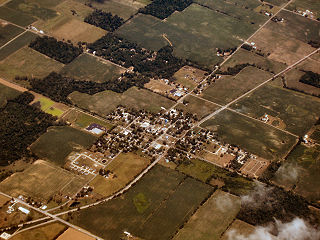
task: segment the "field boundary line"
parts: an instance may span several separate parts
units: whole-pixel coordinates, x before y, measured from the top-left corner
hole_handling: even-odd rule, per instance
[[[24,30],[24,31],[13,38],[6,43],[2,46],[1,45],[0,50],[9,44],[16,39],[28,31],[26,30]]]

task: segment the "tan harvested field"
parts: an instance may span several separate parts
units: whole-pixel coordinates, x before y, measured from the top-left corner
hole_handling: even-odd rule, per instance
[[[231,225],[221,238],[221,240],[227,240],[234,239],[240,237],[239,239],[247,239],[249,235],[255,231],[255,227],[254,226],[240,220],[236,219]]]
[[[270,161],[258,157],[257,159],[250,158],[242,167],[240,170],[241,173],[250,177],[256,178],[260,177],[270,164]]]
[[[95,240],[95,238],[89,236],[72,228],[68,228],[64,233],[59,236],[56,240]]]
[[[0,208],[9,201],[10,201],[10,199],[2,195],[0,195]]]
[[[49,224],[20,233],[9,239],[13,240],[53,240],[63,232],[66,228],[66,226],[60,223],[53,223]]]
[[[320,74],[320,62],[319,60],[311,59],[313,58],[308,58],[308,59],[304,61],[296,67],[296,68],[306,71],[310,71]]]
[[[294,38],[290,38],[289,36],[278,33],[267,28],[263,28],[249,41],[255,42],[255,46],[265,54],[270,54],[268,57],[269,59],[287,64],[287,65],[291,65],[310,53],[316,50],[306,43]]]
[[[99,175],[89,183],[94,188],[94,192],[95,192],[103,196],[108,196],[114,193],[122,188],[129,182],[145,168],[150,162],[150,160],[144,157],[138,155],[134,153],[122,153],[114,159],[105,169],[110,171],[114,173],[113,177],[111,176],[107,179]]]
[[[219,154],[215,154],[211,152],[204,150],[198,155],[201,157],[206,160],[215,164],[221,167],[226,167],[230,162],[232,160],[236,157],[230,154],[225,154],[221,155]]]
[[[12,196],[16,197],[20,195],[29,196],[33,198],[41,201],[45,201],[59,193],[71,196],[77,192],[81,187],[84,183],[84,179],[65,170],[59,167],[57,167],[47,162],[42,160],[38,160],[31,166],[22,172],[16,173],[12,175],[0,183],[0,190]],[[67,189],[68,185],[72,185],[74,187],[71,189]]]
[[[191,90],[197,86],[203,79],[205,76],[205,71],[193,67],[187,66],[185,66],[175,73],[173,77],[176,78],[176,82],[183,85],[183,86],[188,88]]]
[[[165,95],[165,94],[169,94],[170,90],[171,90],[175,87],[169,85],[164,82],[160,80],[156,80],[152,79],[152,80],[144,85],[145,88],[149,89],[154,92],[157,93]]]
[[[240,201],[239,197],[230,194],[219,190],[217,190],[196,212],[176,235],[172,240],[189,240],[193,239],[210,240],[218,240],[236,216],[240,209]]]

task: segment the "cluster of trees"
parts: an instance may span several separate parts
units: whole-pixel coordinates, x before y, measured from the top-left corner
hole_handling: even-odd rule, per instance
[[[311,40],[307,43],[310,45],[315,48],[320,48],[320,41],[315,40]]]
[[[233,67],[228,67],[226,71],[219,71],[215,72],[218,74],[229,75],[235,75],[239,73],[241,71],[248,66],[252,66],[252,65],[248,63],[243,63],[245,64],[238,64]]]
[[[28,45],[35,50],[48,56],[49,57],[54,59],[65,64],[69,63],[72,61],[84,51],[81,48],[73,46],[71,43],[67,43],[62,41],[59,41],[52,37],[45,36],[41,37],[38,37]]]
[[[108,31],[113,31],[120,27],[124,22],[124,19],[116,15],[114,17],[109,11],[108,13],[101,10],[96,9],[84,19],[85,22],[95,26],[99,27]]]
[[[153,0],[150,4],[139,10],[140,13],[147,14],[154,16],[161,19],[164,19],[171,15],[173,12],[178,11],[182,11],[190,5],[194,1],[190,0]]]
[[[89,81],[78,81],[72,78],[63,76],[60,73],[52,72],[46,77],[42,79],[34,78],[27,78],[33,90],[40,93],[56,101],[63,102],[69,102],[68,95],[75,91],[86,93],[92,95],[105,90],[111,90],[116,92],[121,93],[134,86],[142,87],[146,83],[149,81],[149,78],[135,73],[126,73],[122,74],[121,78],[102,83],[98,83]]]
[[[316,87],[320,88],[320,74],[312,72],[313,71],[305,71],[305,73],[299,80],[300,82],[311,85],[315,87]]]
[[[310,210],[308,207],[308,203],[301,197],[277,187],[270,187],[263,190],[256,191],[249,196],[249,200],[242,202],[242,206],[237,218],[253,225],[262,225],[271,222],[273,222],[275,218],[281,221],[291,221],[295,217],[306,217],[310,216]]]
[[[109,33],[103,37],[99,39],[95,42],[87,46],[91,52],[95,51],[96,55],[97,55],[123,66],[127,68],[133,66],[134,70],[149,77],[153,77],[157,78],[160,77],[164,78],[168,78],[172,77],[175,72],[185,65],[185,61],[174,56],[173,55],[173,48],[169,46],[165,46],[157,52],[150,51],[145,49],[143,49],[136,44],[128,41],[111,33]]]
[[[0,165],[5,166],[30,154],[27,148],[32,143],[42,134],[45,133],[48,127],[56,124],[56,118],[28,104],[33,101],[34,97],[31,93],[25,92],[14,99],[7,102],[6,106],[0,109],[0,158]]]

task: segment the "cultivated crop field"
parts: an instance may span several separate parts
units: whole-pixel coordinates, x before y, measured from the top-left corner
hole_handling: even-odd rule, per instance
[[[96,139],[96,137],[90,134],[80,130],[67,126],[61,127],[52,127],[36,141],[30,147],[33,153],[34,153],[39,157],[43,159],[47,159],[56,164],[62,166],[65,164],[65,158],[73,151],[82,149],[91,146]]]
[[[174,235],[176,231],[199,205],[212,191],[211,187],[193,179],[187,178],[182,174],[164,167],[157,165],[149,172],[132,188],[121,197],[113,199],[101,205],[83,210],[74,214],[72,222],[77,224],[106,239],[119,239],[123,234],[124,229],[135,236],[145,239],[167,239]]]
[[[69,227],[68,229],[57,238],[57,240],[68,240],[72,239],[83,240],[95,240],[95,238],[89,236],[81,232]]]
[[[312,12],[314,17],[315,18],[316,18],[320,17],[320,2],[311,0],[294,0],[293,2],[286,7],[289,10],[296,11],[300,11],[305,12],[303,11],[308,10]]]
[[[24,47],[12,54],[3,61],[0,66],[0,75],[10,81],[14,80],[15,76],[24,76],[40,78],[47,76],[50,72],[55,71],[60,71],[64,65],[63,64],[52,59],[28,47]]]
[[[111,162],[104,170],[109,170],[114,173],[117,177],[112,177],[112,176],[107,179],[99,175],[92,181],[90,182],[90,186],[94,187],[94,192],[99,194],[102,196],[108,196],[116,192],[122,188],[144,169],[147,167],[151,160],[147,158],[134,153],[122,153],[114,159]]]
[[[287,90],[267,85],[260,88],[231,106],[232,108],[241,113],[247,114],[251,117],[258,119],[262,117],[266,114],[280,119],[284,122],[286,130],[299,136],[306,134],[319,118],[320,106],[320,101],[316,98],[314,98]]]
[[[241,235],[241,237],[248,238],[250,234],[251,234],[255,231],[255,227],[243,221],[236,219],[231,225],[221,238],[221,240],[229,240],[230,238],[232,239],[237,236],[238,237],[240,233]]]
[[[27,14],[21,12],[14,9],[9,8],[5,6],[1,6],[0,9],[0,13],[1,19],[11,22],[20,26],[25,27],[36,21],[37,19]]]
[[[291,189],[295,192],[303,196],[307,199],[314,202],[319,204],[320,196],[320,192],[318,184],[320,180],[319,174],[320,166],[320,146],[309,147],[304,145],[298,145],[288,156],[284,163],[277,171],[273,180],[275,183],[286,188],[287,189]]]
[[[15,26],[4,21],[0,20],[0,47],[7,43],[8,41],[12,39],[19,34],[20,34],[24,31],[22,29]]]
[[[220,105],[226,104],[230,102],[250,90],[254,87],[272,77],[272,74],[254,67],[249,66],[249,67],[244,68],[241,72],[234,76],[224,76],[217,80],[206,89],[201,95],[204,98],[215,103],[222,104]]]
[[[297,139],[293,136],[283,132],[275,128],[261,122],[238,114],[228,110],[226,110],[221,112],[211,119],[209,119],[200,126],[212,130],[216,130],[219,136],[223,141],[240,146],[242,148],[265,159],[276,159],[285,156],[295,143]]]
[[[39,201],[46,201],[55,195],[59,193],[71,196],[77,192],[85,182],[84,179],[65,170],[47,162],[42,160],[38,160],[32,165],[23,172],[16,173],[12,175],[0,183],[0,190],[12,196],[17,197],[20,195],[28,196]],[[71,188],[67,188],[68,185],[74,186]]]
[[[132,108],[139,109],[143,109],[154,112],[158,112],[162,107],[168,108],[174,104],[174,101],[152,92],[144,89],[140,89],[133,87],[122,93],[118,93],[111,91],[107,91],[101,92],[91,96],[91,95],[75,92],[69,95],[69,99],[76,105],[88,110],[94,112],[103,116],[109,113],[116,108],[120,104],[127,107]]]
[[[98,59],[95,57],[85,53],[83,53],[62,69],[61,74],[80,80],[85,81],[100,82],[98,83],[105,82],[109,81],[117,78],[124,72],[124,69],[119,67],[116,65],[108,61]]]
[[[193,239],[212,240],[219,240],[221,235],[227,228],[236,216],[240,209],[240,198],[236,196],[226,193],[220,190],[217,190],[197,211],[177,234],[172,240],[189,240]]]

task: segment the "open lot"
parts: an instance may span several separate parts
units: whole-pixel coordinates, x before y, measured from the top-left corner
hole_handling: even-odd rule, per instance
[[[47,76],[50,72],[55,71],[59,71],[65,65],[52,59],[28,47],[24,47],[12,54],[3,61],[0,66],[0,75],[10,81],[14,80],[15,76],[24,76],[40,78]]]
[[[272,74],[254,67],[249,66],[249,67],[244,68],[241,72],[234,76],[224,76],[217,80],[206,89],[201,95],[204,98],[208,100],[222,105],[226,104],[231,101],[242,95],[256,86],[261,83],[272,77]]]
[[[69,99],[78,106],[101,115],[102,116],[107,114],[116,108],[120,104],[129,108],[142,109],[148,110],[153,112],[157,112],[163,107],[168,108],[174,104],[174,101],[147,90],[143,89],[139,89],[134,86],[123,93],[118,93],[111,91],[107,91],[101,92],[91,96],[87,94],[76,92],[69,95]]]
[[[228,110],[224,110],[212,118],[202,124],[202,126],[210,130],[216,131],[219,137],[225,142],[237,145],[251,153],[255,154],[266,159],[277,159],[285,156],[296,142],[297,140],[294,136],[290,135],[261,122],[238,114]]]
[[[0,47],[2,46],[19,34],[23,32],[23,29],[17,27],[4,21],[0,20]]]
[[[237,236],[239,236],[240,233],[241,235],[241,237],[248,238],[250,234],[254,232],[255,231],[255,227],[243,221],[236,219],[231,225],[221,238],[221,240],[229,240]]]
[[[99,175],[94,179],[90,182],[90,186],[94,188],[94,192],[99,194],[102,196],[108,196],[116,192],[122,188],[144,169],[147,167],[151,160],[147,158],[134,153],[122,153],[114,159],[104,170],[109,170],[114,174],[107,179]]]
[[[287,10],[306,12],[304,11],[308,10],[312,12],[315,19],[316,19],[320,17],[320,3],[319,1],[307,0],[295,0],[285,8],[289,9]]]
[[[62,166],[65,164],[65,159],[72,151],[81,150],[89,147],[93,144],[96,139],[96,137],[90,134],[80,130],[71,127],[65,126],[60,127],[52,127],[44,134],[35,142],[30,146],[31,150],[40,158],[47,159],[56,164]]]
[[[308,132],[311,127],[315,124],[319,117],[320,107],[320,102],[317,98],[313,98],[305,95],[281,88],[274,87],[269,85],[267,85],[258,89],[230,107],[241,113],[247,114],[251,117],[258,119],[263,117],[266,113],[271,117],[277,118],[275,122],[270,120],[266,122],[280,128],[279,123],[283,121],[286,130],[301,137]]]
[[[2,48],[0,50],[0,61],[4,60],[7,57],[21,48],[27,45],[33,40],[37,37],[37,35],[31,32],[26,32],[24,33]],[[0,14],[1,16],[1,12]]]
[[[123,231],[125,230],[138,237],[145,239],[169,239],[186,220],[199,205],[212,191],[211,187],[200,182],[189,178],[185,178],[185,175],[159,165],[156,165],[153,169],[144,176],[138,183],[122,196],[97,206],[74,213],[72,222],[83,227],[100,236],[106,239],[118,239],[124,235]]]
[[[319,174],[320,166],[320,146],[309,147],[304,145],[298,145],[288,156],[282,165],[278,170],[275,175],[273,182],[288,189],[291,189],[295,192],[303,196],[310,201],[320,204],[320,192],[318,184],[320,180]]]
[[[88,54],[83,53],[71,62],[64,67],[61,72],[64,75],[83,81],[89,81],[103,83],[101,82],[106,82],[119,77],[125,70],[115,65],[108,61],[102,60]]]
[[[39,227],[26,231],[23,232],[16,235],[9,239],[16,240],[54,240],[58,236],[64,231],[68,228],[64,225],[60,223],[51,223],[43,226]]]
[[[184,226],[177,234],[172,240],[189,240],[193,239],[210,240],[219,240],[221,235],[225,231],[236,216],[240,209],[240,198],[236,196],[226,193],[220,190],[217,190],[196,212],[188,221]]]
[[[200,119],[201,119],[207,115],[208,115],[213,112],[219,108],[219,106],[208,101],[206,101],[202,99],[195,96],[189,95],[184,100],[188,102],[187,105],[181,104],[178,105],[177,108],[189,113],[196,114],[199,120]]]
[[[0,183],[0,190],[12,196],[17,197],[22,194],[25,197],[30,197],[38,201],[45,202],[49,201],[50,198],[58,194],[71,196],[77,192],[82,186],[85,182],[84,179],[65,170],[61,168],[42,160],[39,160],[34,163],[28,168],[22,172],[16,173],[12,175]],[[73,186],[69,189],[68,185]]]
[[[177,12],[168,17],[165,22],[148,15],[138,15],[119,28],[115,33],[137,43],[146,48],[156,50],[168,44],[173,46],[175,55],[179,57],[189,59],[207,67],[212,67],[223,60],[216,55],[217,48],[224,49],[233,48],[237,46],[241,43],[241,39],[245,39],[250,36],[258,26],[256,28],[254,25],[214,11],[196,4],[192,4],[182,12]]]

